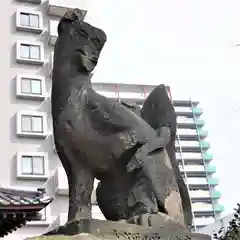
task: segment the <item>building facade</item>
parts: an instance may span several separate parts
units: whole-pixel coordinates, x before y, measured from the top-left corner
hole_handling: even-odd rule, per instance
[[[223,234],[227,232],[227,229],[231,220],[234,219],[234,214],[230,214],[226,216],[217,220],[213,223],[204,227],[201,228],[197,230],[198,233],[207,234],[211,236],[213,236],[213,234],[218,232],[220,229],[224,229],[222,231]]]
[[[30,190],[45,186],[48,194],[55,197],[55,201],[42,212],[42,221],[31,222],[24,227],[10,235],[5,239],[23,239],[50,230],[66,221],[68,206],[68,187],[65,173],[56,154],[53,143],[50,101],[52,65],[53,61],[53,47],[57,38],[57,25],[60,18],[67,10],[76,7],[82,9],[86,15],[88,0],[4,0],[1,5],[4,10],[0,16],[1,22],[1,43],[0,47],[2,54],[1,73],[2,79],[1,86],[3,90],[0,97],[2,104],[1,134],[1,147],[0,156],[4,163],[1,173],[1,181],[2,187],[12,187]],[[217,169],[210,164],[213,157],[208,151],[210,144],[204,140],[208,133],[204,128],[204,122],[200,117],[203,111],[197,107],[198,103],[190,100],[174,100],[174,104],[177,115],[178,128],[176,144],[177,158],[181,172],[186,182],[191,197],[195,229],[214,222],[223,210],[223,206],[217,204],[221,194],[213,189],[219,181],[211,176]],[[106,83],[92,83],[95,90],[108,97],[136,103],[140,105],[155,86]],[[93,207],[93,217],[104,219],[96,203],[95,193],[92,197]]]

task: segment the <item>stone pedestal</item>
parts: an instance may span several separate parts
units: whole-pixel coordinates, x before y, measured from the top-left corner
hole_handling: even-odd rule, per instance
[[[44,236],[36,237],[30,239],[39,240],[63,240],[67,239],[86,240],[109,240],[114,239],[145,240],[153,240],[157,239],[166,240],[211,240],[211,237],[207,235],[201,234],[192,233],[180,228],[166,224],[162,225],[161,223],[157,228],[156,226],[150,227],[142,226],[134,224],[101,220],[92,219],[90,220],[81,220],[73,222],[64,226],[62,226],[53,231],[48,233]]]

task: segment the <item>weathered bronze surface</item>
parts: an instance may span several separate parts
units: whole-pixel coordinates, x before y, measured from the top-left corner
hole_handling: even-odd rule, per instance
[[[97,189],[97,199],[99,206],[107,220],[116,221],[122,220],[126,222],[123,226],[127,227],[131,223],[131,227],[139,229],[141,224],[144,229],[155,228],[160,230],[157,225],[161,222],[173,226],[180,231],[187,231],[187,226],[192,222],[191,207],[187,189],[180,175],[175,156],[176,116],[171,102],[168,97],[164,84],[157,87],[148,97],[144,103],[142,110],[138,107],[107,98],[99,94],[92,88],[91,83],[92,72],[97,64],[101,52],[106,41],[106,34],[102,30],[82,21],[82,15],[80,10],[76,9],[66,13],[59,23],[58,28],[58,37],[54,51],[54,61],[52,85],[52,110],[54,137],[57,152],[68,177],[69,191],[69,204],[68,221],[66,225],[56,230],[53,234],[58,234],[65,229],[61,234],[67,234],[71,226],[77,226],[75,234],[82,232],[89,232],[89,227],[94,226],[93,222],[98,220],[91,220],[91,196],[93,189],[94,177],[101,181]],[[108,225],[108,221],[102,221],[101,226],[105,229]],[[163,219],[159,220],[160,212]],[[116,223],[118,227],[120,223]]]

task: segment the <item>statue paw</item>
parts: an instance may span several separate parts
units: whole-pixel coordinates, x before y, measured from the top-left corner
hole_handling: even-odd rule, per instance
[[[135,156],[134,156],[127,165],[126,170],[127,168],[127,172],[132,172],[136,169],[142,168],[141,167],[141,163],[137,160]]]
[[[132,172],[136,169],[142,168],[148,160],[150,158],[152,158],[147,155],[149,154],[139,149],[135,155],[130,161],[127,165],[127,172]]]
[[[152,226],[151,221],[151,215],[153,214],[149,214],[147,213],[145,214],[141,214],[133,217],[128,220],[128,223],[130,223],[143,226],[150,227]]]

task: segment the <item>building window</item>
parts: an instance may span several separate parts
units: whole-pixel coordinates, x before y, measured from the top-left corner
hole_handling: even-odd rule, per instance
[[[17,62],[22,63],[40,64],[42,65],[44,62],[44,51],[43,44],[41,43],[35,43],[37,42],[32,43],[28,42],[18,41],[17,44]]]
[[[27,9],[22,10],[18,10],[16,14],[16,26],[17,30],[30,32],[41,33],[43,30],[43,20],[42,13],[40,12],[30,11]]]
[[[25,44],[21,44],[20,49],[20,56],[21,58],[30,59],[39,60],[40,58],[40,46],[34,45]]]
[[[20,24],[23,26],[38,28],[39,28],[39,15],[36,14],[26,13],[21,12],[20,15]]]
[[[16,79],[16,95],[21,98],[38,99],[44,99],[46,95],[45,83],[45,79],[43,77],[39,76],[22,75],[18,75]]]
[[[36,116],[22,115],[21,128],[22,126],[21,131],[24,132],[29,132],[42,133],[43,131],[43,117],[41,116]]]
[[[42,84],[40,79],[34,79],[26,78],[22,78],[21,81],[21,92],[25,94],[42,95],[42,86],[41,86]]]
[[[44,156],[33,156],[23,155],[21,159],[21,170],[23,175],[43,175],[45,174],[44,165]]]
[[[49,174],[48,167],[48,157],[46,153],[40,152],[28,152],[24,153],[18,153],[17,156],[17,178],[22,179],[36,179],[36,180],[49,178],[48,177],[48,172]]]
[[[38,137],[44,137],[44,139],[47,135],[47,126],[46,113],[36,112],[37,113],[25,112],[21,112],[17,114],[17,135],[21,136]]]

